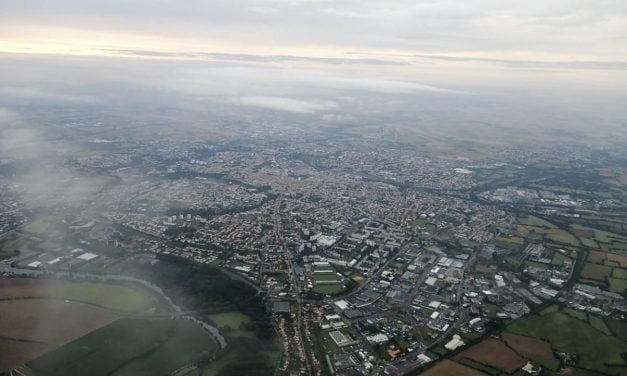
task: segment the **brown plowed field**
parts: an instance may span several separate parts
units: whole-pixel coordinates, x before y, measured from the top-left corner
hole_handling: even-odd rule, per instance
[[[444,360],[433,367],[422,373],[419,375],[428,376],[485,376],[485,374],[473,369],[452,361],[448,360]]]
[[[455,360],[460,360],[466,358],[502,371],[508,373],[512,373],[521,368],[526,364],[526,360],[518,355],[518,354],[499,340],[489,338],[475,345],[459,354],[455,358]]]
[[[504,333],[502,336],[503,340],[512,348],[521,355],[541,364],[549,369],[556,370],[559,365],[559,361],[553,354],[550,343],[535,338],[508,333]]]
[[[54,300],[37,300],[16,300],[0,302],[0,337],[6,337],[22,339],[56,345],[64,344],[105,325],[109,324],[121,316],[103,309],[84,304]]]

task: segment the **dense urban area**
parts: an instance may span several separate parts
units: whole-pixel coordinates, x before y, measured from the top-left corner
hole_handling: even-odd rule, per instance
[[[168,128],[165,120],[142,121],[104,116],[95,112],[59,111],[52,120],[43,112],[30,114],[27,122],[47,124],[5,146],[0,157],[0,318],[0,371],[10,375],[65,375],[93,369],[92,375],[437,375],[627,375],[627,159],[621,146],[601,149],[575,142],[483,145],[458,141],[416,142],[383,131],[265,124],[234,126],[225,134],[195,128],[185,133]],[[43,314],[51,327],[42,328]]]

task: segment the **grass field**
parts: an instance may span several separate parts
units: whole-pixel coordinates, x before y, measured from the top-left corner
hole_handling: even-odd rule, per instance
[[[466,358],[510,374],[521,368],[526,364],[526,360],[520,356],[502,342],[496,339],[488,338],[455,356],[455,360],[459,361]]]
[[[608,279],[609,285],[609,291],[617,293],[622,294],[626,292],[627,288],[627,279],[610,278]]]
[[[502,237],[498,237],[494,239],[494,244],[499,247],[506,249],[515,250],[521,250],[523,247],[525,243],[524,239],[519,237],[508,237],[510,238]]]
[[[28,363],[35,375],[51,376],[80,375],[100,376],[111,375],[119,376],[128,375],[165,375],[215,350],[217,345],[209,334],[191,322],[184,320],[151,320],[121,319]]]
[[[118,311],[135,313],[144,312],[151,308],[162,311],[167,311],[167,306],[161,302],[159,298],[149,290],[142,288],[133,288],[122,285],[100,283],[20,278],[0,279],[0,298],[12,298],[35,297],[64,299],[92,304]]]
[[[315,286],[312,290],[313,292],[321,294],[330,295],[335,295],[345,291],[344,287],[342,285],[338,284],[320,284]]]
[[[240,328],[242,324],[247,324],[252,320],[247,316],[237,311],[232,311],[228,312],[210,315],[209,318],[214,324],[216,327],[221,328],[228,327],[232,329],[236,329]]]
[[[571,317],[578,319],[582,321],[587,321],[587,313],[579,310],[577,310],[570,308],[564,308],[563,307],[562,312],[570,316]]]
[[[427,376],[453,376],[451,375],[460,376],[482,376],[486,374],[465,366],[450,360],[444,360],[434,366],[420,375]]]
[[[627,279],[627,269],[615,268],[612,271],[612,277],[616,278]]]
[[[0,237],[0,259],[12,257],[19,253],[18,251],[24,243],[23,237],[19,234],[15,232],[11,232]]]
[[[627,322],[623,321],[615,320],[606,320],[605,322],[608,327],[613,333],[615,336],[621,339],[626,342],[627,342]]]
[[[588,315],[588,319],[591,326],[598,330],[607,335],[612,335],[611,331],[602,318],[592,315]]]
[[[554,252],[552,259],[552,264],[557,266],[561,266],[565,263],[564,262],[571,260],[570,258],[563,254],[559,252]]]
[[[557,370],[559,366],[559,361],[553,354],[550,343],[535,338],[518,335],[511,333],[503,333],[502,337],[505,342],[509,346],[520,355],[533,361],[551,370]]]
[[[434,225],[427,219],[416,219],[410,224],[416,227],[418,227],[422,229],[431,229]]]
[[[612,268],[604,265],[594,264],[586,262],[580,276],[584,278],[589,279],[600,281],[605,281],[610,276],[612,272]]]
[[[203,356],[208,357],[218,348],[213,338],[196,325],[188,321],[182,321],[177,322],[171,333],[171,337],[157,349],[151,352],[145,356],[137,359],[117,370],[110,376],[147,376],[158,375],[160,372],[165,375],[167,370],[173,370],[184,366]]]
[[[53,348],[53,346],[44,344],[36,343],[21,342],[12,340],[0,339],[0,374],[8,369],[19,366],[45,353]]]
[[[314,276],[314,280],[317,282],[325,282],[338,281],[338,276],[335,274],[315,274]]]
[[[578,239],[567,231],[562,229],[553,229],[546,234],[546,238],[556,242],[575,246],[579,245]]]
[[[550,222],[538,217],[530,215],[526,216],[517,218],[518,223],[525,225],[533,226],[538,227],[552,228],[556,228],[556,226]]]
[[[54,225],[54,219],[50,218],[40,218],[28,224],[22,228],[23,231],[38,235],[47,233]]]
[[[515,321],[508,326],[508,331],[521,335],[529,336],[547,341],[557,350],[577,354],[579,358],[578,366],[585,369],[602,371],[609,375],[621,375],[624,369],[607,366],[609,364],[620,366],[627,366],[627,362],[621,355],[627,352],[627,343],[616,337],[606,335],[596,329],[588,323],[570,316],[562,312],[553,312],[542,316],[534,315]]]

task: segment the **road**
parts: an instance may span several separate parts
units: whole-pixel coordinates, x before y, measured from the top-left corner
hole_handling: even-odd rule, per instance
[[[300,293],[300,288],[295,270],[296,270],[294,263],[293,254],[289,251],[282,233],[282,226],[279,214],[280,206],[282,201],[282,197],[280,194],[275,201],[275,207],[273,215],[274,229],[276,237],[279,242],[283,252],[285,261],[289,266],[289,274],[291,285],[291,289],[294,296],[297,308],[296,315],[297,317],[295,333],[298,339],[299,351],[304,357],[307,374],[311,376],[312,372],[309,359],[309,352],[306,351],[304,342],[302,316],[302,303]]]

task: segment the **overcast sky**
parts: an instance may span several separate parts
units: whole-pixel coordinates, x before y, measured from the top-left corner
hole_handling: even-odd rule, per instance
[[[51,97],[58,95],[41,86],[44,82],[85,83],[90,81],[142,80],[158,87],[175,87],[201,94],[216,90],[232,104],[273,108],[291,108],[295,112],[308,113],[336,109],[338,100],[325,89],[350,89],[390,93],[431,93],[435,95],[482,95],[484,89],[518,91],[578,107],[591,99],[622,109],[627,93],[627,0],[621,0],[323,0],[26,0],[14,1],[0,0],[0,92],[19,97]],[[310,98],[304,103],[294,88],[309,89]],[[60,98],[78,100],[74,93],[66,92]],[[160,62],[158,68],[141,63]]]
[[[366,0],[116,0],[25,0],[15,1],[1,0],[0,5],[0,36],[4,49],[33,48],[58,48],[78,51],[92,47],[130,48],[194,52],[278,53],[283,52],[307,53],[319,55],[345,55],[352,52],[372,53],[382,56],[388,54],[431,54],[533,61],[575,61],[627,62],[627,0],[407,0],[382,1]]]

